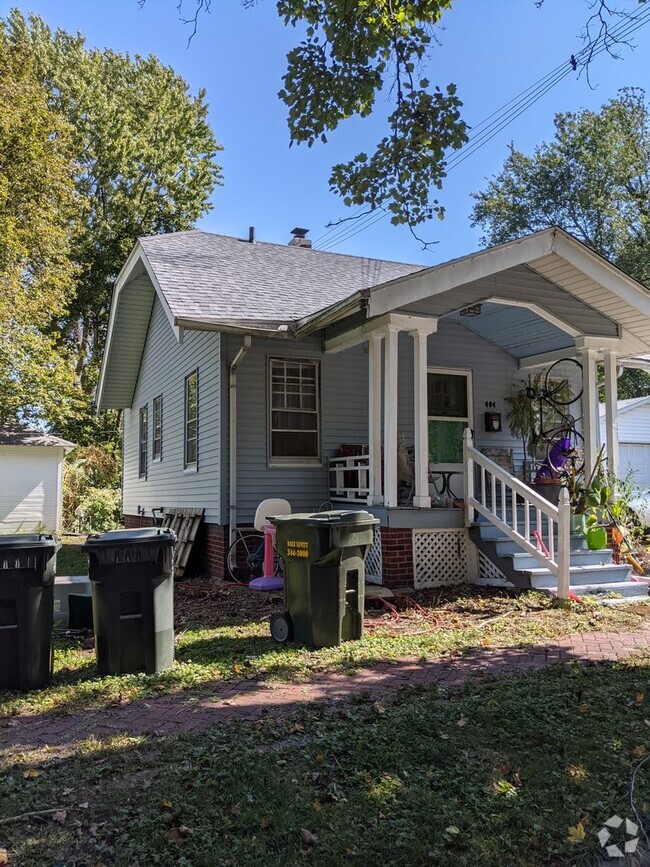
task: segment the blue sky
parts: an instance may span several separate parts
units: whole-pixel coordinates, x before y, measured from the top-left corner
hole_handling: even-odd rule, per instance
[[[139,10],[137,0],[30,0],[29,4],[0,3],[4,15],[12,6],[41,15],[50,26],[84,33],[89,45],[159,57],[187,79],[193,91],[206,88],[212,125],[225,150],[221,155],[226,183],[214,193],[214,210],[200,222],[201,229],[243,237],[254,224],[259,240],[286,243],[294,226],[310,227],[313,240],[324,235],[326,223],[349,213],[327,187],[330,165],[371,148],[383,133],[381,120],[388,107],[380,96],[376,117],[362,121],[354,119],[341,125],[326,145],[289,148],[284,106],[277,98],[287,52],[299,36],[278,19],[273,0],[261,0],[254,8],[245,9],[238,0],[213,0],[213,12],[202,19],[197,33],[188,48],[188,30],[178,19],[175,0],[150,0]],[[546,0],[539,10],[533,0],[458,0],[446,17],[426,75],[437,84],[457,83],[466,121],[475,125],[580,49],[579,32],[589,13],[585,0]],[[331,247],[337,252],[433,264],[471,251],[479,246],[480,230],[470,228],[471,193],[483,188],[488,177],[500,170],[510,141],[525,152],[552,136],[554,112],[598,107],[624,86],[644,86],[650,95],[650,23],[634,33],[635,52],[623,47],[621,61],[602,55],[593,63],[591,89],[585,79],[570,75],[491,141],[450,172],[440,197],[447,210],[446,220],[419,228],[424,239],[439,242],[426,252],[404,227],[392,228],[387,217]],[[331,231],[320,240],[320,245],[338,240]],[[629,0],[619,1],[632,11],[640,8]]]

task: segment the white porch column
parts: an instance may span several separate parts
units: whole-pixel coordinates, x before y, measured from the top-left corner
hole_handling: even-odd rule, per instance
[[[397,445],[398,423],[398,329],[390,325],[385,329],[384,371],[384,506],[397,506]]]
[[[603,353],[604,357],[604,372],[606,423],[605,427],[607,447],[607,470],[618,478],[620,475],[620,462],[618,432],[617,391],[617,357],[615,351],[608,350]]]
[[[598,434],[599,420],[596,363],[596,351],[592,349],[583,349],[581,355],[581,361],[583,368],[583,394],[582,398],[583,416],[583,428],[585,459],[585,471],[588,477],[594,466],[598,452]]]
[[[431,499],[429,495],[428,476],[429,455],[428,450],[428,405],[427,382],[427,339],[430,333],[434,333],[437,327],[437,322],[433,321],[429,327],[416,330],[411,332],[414,343],[414,420],[415,484],[413,502],[413,506],[417,508],[431,508]]]
[[[381,470],[381,396],[382,374],[381,356],[383,335],[373,331],[368,340],[369,390],[369,488],[368,504],[373,505],[383,504]]]

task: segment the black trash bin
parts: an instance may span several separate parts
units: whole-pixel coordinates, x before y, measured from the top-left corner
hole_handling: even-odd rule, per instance
[[[174,658],[173,595],[173,548],[176,538],[172,530],[157,528],[118,530],[90,536],[81,548],[89,556],[89,576],[91,583],[97,669],[100,675],[106,675],[141,672],[156,673],[171,668]]]
[[[46,686],[50,681],[53,617],[53,595],[56,553],[61,545],[54,536],[43,534],[0,535],[0,689],[34,689]]]
[[[276,528],[276,547],[284,562],[284,574],[286,613],[274,615],[271,621],[271,635],[280,643],[291,640],[315,648],[339,645],[342,640],[362,638],[363,630],[365,583],[364,558],[373,541],[377,519],[366,511],[337,510],[311,514],[297,514],[270,518]]]

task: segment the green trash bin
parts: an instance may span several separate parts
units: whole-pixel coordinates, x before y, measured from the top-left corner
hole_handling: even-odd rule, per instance
[[[280,643],[292,640],[313,648],[335,646],[346,640],[361,638],[363,633],[365,583],[364,558],[373,541],[377,519],[366,511],[337,510],[310,514],[297,514],[269,518],[276,527],[276,548],[284,561],[285,613],[273,615],[271,622],[271,636]]]
[[[176,538],[172,530],[157,527],[131,530],[118,530],[90,536],[81,548],[89,556],[89,576],[92,588],[92,605],[97,669],[101,676],[136,672],[155,673],[171,668],[174,660],[173,599],[173,548]]]
[[[51,672],[51,656],[54,600],[53,595],[56,554],[60,545],[54,536],[45,534],[0,535],[0,689],[35,689],[44,687],[49,683]]]

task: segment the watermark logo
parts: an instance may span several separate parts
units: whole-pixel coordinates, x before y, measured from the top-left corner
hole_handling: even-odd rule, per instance
[[[601,846],[610,858],[623,858],[627,855],[635,852],[639,843],[638,833],[639,829],[637,824],[628,819],[624,819],[616,814],[607,820],[597,835]]]

